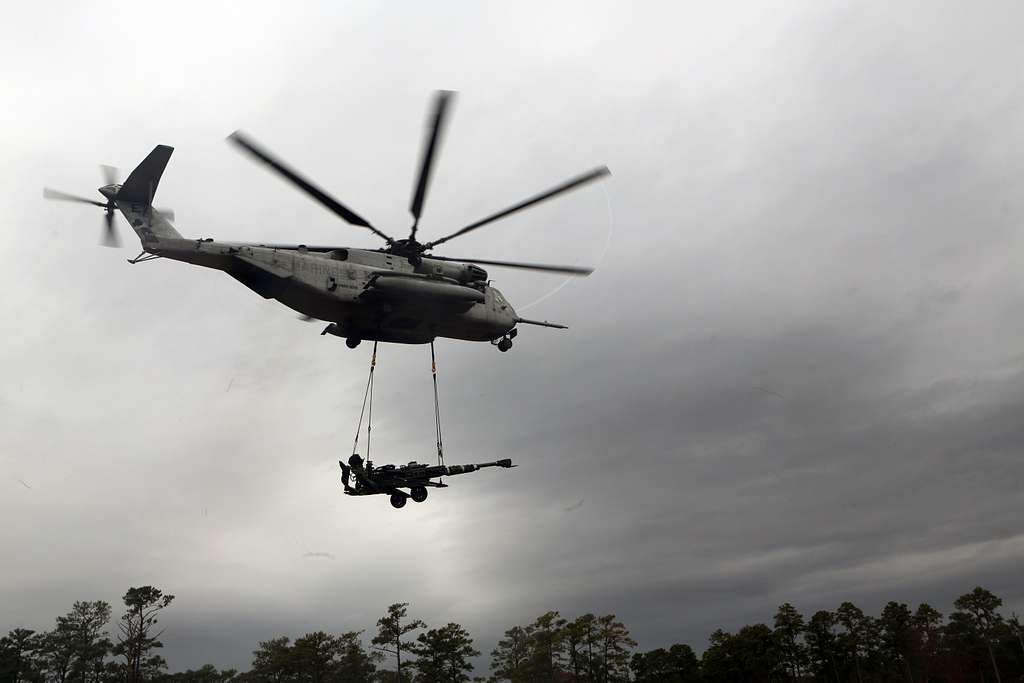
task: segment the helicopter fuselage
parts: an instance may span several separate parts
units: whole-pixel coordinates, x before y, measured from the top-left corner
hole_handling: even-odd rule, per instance
[[[428,343],[439,337],[476,341],[494,341],[505,337],[515,327],[519,317],[501,293],[487,282],[487,272],[474,265],[421,258],[414,261],[388,252],[353,248],[335,248],[328,251],[225,242],[210,239],[156,238],[144,241],[144,249],[153,255],[223,271],[263,297],[273,299],[306,316],[330,323],[323,332],[355,341],[366,340],[413,344]]]

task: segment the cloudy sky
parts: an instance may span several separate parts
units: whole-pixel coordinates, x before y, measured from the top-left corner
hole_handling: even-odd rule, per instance
[[[44,630],[77,599],[118,601],[130,585],[154,584],[178,596],[164,619],[166,656],[175,670],[204,663],[247,668],[255,642],[280,634],[371,628],[390,602],[404,601],[428,623],[462,622],[487,653],[503,630],[550,610],[619,614],[645,649],[682,641],[702,650],[711,629],[765,620],[787,599],[807,614],[849,599],[874,612],[887,600],[928,601],[945,612],[956,596],[981,583],[1024,612],[1024,419],[1024,195],[1024,50],[1020,4],[814,2],[780,3],[311,3],[209,3],[173,10],[165,3],[21,3],[8,9],[0,33],[0,269],[3,381],[0,385],[0,632],[20,625]],[[566,322],[570,331],[524,328],[511,352],[449,339],[438,344],[446,449],[450,464],[510,457],[522,467],[463,477],[425,503],[394,511],[384,499],[342,497],[336,462],[349,453],[371,349],[353,350],[216,272],[167,261],[128,266],[137,244],[122,221],[123,251],[99,248],[100,211],[41,200],[42,185],[90,195],[101,183],[98,163],[130,170],[158,142],[176,147],[157,196],[186,236],[378,246],[370,233],[347,226],[223,142],[242,127],[388,232],[402,233],[429,95],[440,87],[460,92],[420,229],[434,238],[598,163],[612,168],[607,181],[445,245],[444,255],[597,264],[595,275],[563,285],[561,277],[491,269],[496,284],[524,315]],[[374,459],[403,461],[433,457],[428,349],[387,345],[379,362]]]

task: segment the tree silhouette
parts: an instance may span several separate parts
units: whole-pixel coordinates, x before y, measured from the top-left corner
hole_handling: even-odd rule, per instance
[[[861,662],[870,652],[871,648],[869,643],[872,630],[870,618],[865,615],[862,610],[850,602],[843,602],[836,611],[837,622],[843,626],[845,632],[840,639],[840,644],[853,661],[857,682],[862,683]]]
[[[775,634],[785,662],[790,671],[791,680],[795,681],[801,675],[806,656],[801,637],[805,626],[803,616],[788,602],[780,605],[774,618]]]
[[[631,637],[623,623],[617,620],[614,615],[604,615],[598,619],[598,634],[601,650],[601,660],[600,673],[597,680],[603,683],[610,683],[629,680],[629,659],[630,651],[638,645]]]
[[[700,662],[689,645],[681,644],[674,644],[668,650],[661,648],[642,653],[635,653],[631,659],[630,666],[636,683],[695,683],[700,680]]]
[[[878,623],[881,629],[882,643],[882,650],[888,662],[892,662],[892,668],[901,669],[905,671],[908,678],[912,681],[913,677],[910,669],[909,658],[912,647],[912,616],[906,604],[890,601],[883,609]]]
[[[567,620],[562,619],[557,611],[549,611],[536,619],[533,623],[526,627],[526,631],[529,636],[530,653],[529,669],[531,680],[544,681],[552,681],[562,669],[562,652],[563,630]]]
[[[401,652],[409,650],[411,643],[401,640],[410,632],[423,628],[427,625],[421,620],[413,620],[406,624],[401,623],[406,619],[408,603],[396,603],[389,606],[387,613],[378,620],[378,633],[371,641],[381,652],[394,655],[396,659],[396,672],[395,681],[403,683]]]
[[[473,641],[468,632],[459,624],[450,623],[439,629],[433,629],[418,635],[416,644],[409,651],[418,656],[413,665],[418,671],[416,678],[417,683],[464,683],[470,681],[469,673],[473,668],[469,660],[473,657],[479,656],[480,652],[473,647]]]
[[[13,683],[21,683],[34,680],[38,677],[38,671],[35,665],[34,655],[40,646],[41,640],[32,629],[17,628],[10,631],[7,636],[0,638],[0,681],[9,681]]]
[[[513,683],[522,683],[528,680],[529,673],[528,668],[530,657],[530,636],[522,626],[515,626],[505,631],[503,639],[499,640],[491,655],[492,661],[491,666],[492,672],[491,681],[509,681]]]
[[[961,596],[954,602],[954,606],[959,613],[966,614],[977,635],[985,645],[998,683],[1001,683],[1001,677],[992,646],[998,626],[1002,625],[1002,618],[997,611],[1002,604],[1002,600],[987,590],[979,586],[969,593]]]
[[[805,632],[805,640],[807,648],[807,657],[812,669],[819,680],[834,680],[838,683],[839,679],[837,660],[839,658],[838,645],[839,640],[835,632],[836,618],[834,614],[824,609],[815,613],[807,624]]]
[[[114,647],[114,653],[124,658],[124,680],[128,683],[136,683],[152,677],[167,665],[160,655],[150,654],[153,649],[161,648],[162,644],[158,639],[163,631],[153,633],[153,629],[158,622],[157,615],[174,600],[175,595],[165,595],[161,590],[152,586],[130,587],[122,598],[127,609],[119,623],[118,645]]]
[[[920,603],[912,618],[912,625],[916,635],[916,644],[920,661],[921,679],[927,681],[931,677],[932,669],[941,652],[943,615],[926,603]]]

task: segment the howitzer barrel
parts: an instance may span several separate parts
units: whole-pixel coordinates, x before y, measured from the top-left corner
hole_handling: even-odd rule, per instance
[[[498,467],[509,468],[513,467],[510,459],[504,459],[494,462],[463,465],[456,465],[445,467],[447,476],[473,472],[486,467]]]

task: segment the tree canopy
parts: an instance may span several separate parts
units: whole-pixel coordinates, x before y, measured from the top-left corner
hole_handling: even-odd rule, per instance
[[[175,599],[154,586],[131,587],[122,598],[127,610],[116,624],[117,643],[110,638],[111,605],[103,601],[77,602],[46,631],[16,628],[0,639],[0,683],[395,683],[464,683],[486,681],[493,683],[688,683],[814,681],[837,683],[956,683],[1024,681],[1024,635],[1019,618],[1001,614],[1002,599],[980,586],[956,599],[948,618],[925,602],[912,609],[905,603],[890,600],[874,617],[847,600],[832,611],[820,608],[807,619],[791,602],[781,604],[771,622],[742,625],[734,631],[715,629],[701,655],[689,645],[679,642],[641,651],[624,623],[613,614],[568,616],[551,609],[527,624],[509,626],[490,653],[489,676],[473,675],[481,654],[467,628],[453,620],[435,628],[408,616],[408,602],[393,603],[379,620],[372,639],[359,629],[336,634],[321,629],[297,636],[276,635],[258,643],[248,671],[219,670],[213,664],[168,674],[166,662],[157,652],[161,645],[157,618]]]

